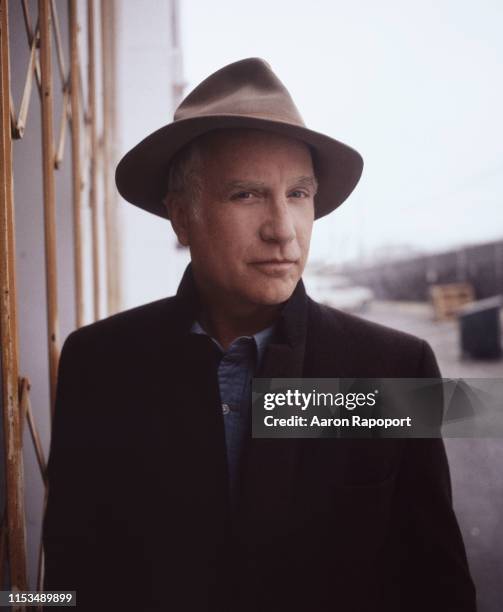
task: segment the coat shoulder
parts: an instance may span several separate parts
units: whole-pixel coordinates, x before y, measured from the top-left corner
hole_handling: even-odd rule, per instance
[[[176,301],[174,296],[158,300],[120,312],[77,329],[70,333],[66,339],[63,349],[78,346],[82,349],[96,350],[98,353],[112,347],[115,351],[120,350],[125,346],[139,345],[152,340],[152,336],[158,335],[161,329],[168,329],[174,322],[176,307]]]
[[[370,340],[382,342],[388,342],[412,345],[418,345],[422,344],[423,340],[413,334],[370,321],[361,317],[317,302],[309,298],[310,306],[311,316],[325,331],[332,330],[332,332],[343,333],[356,340],[365,338],[368,342]]]
[[[426,341],[412,334],[366,320],[360,317],[319,303],[309,298],[310,325],[313,346],[318,348],[325,346],[328,352],[344,353],[344,361],[353,375],[362,376],[417,377],[421,376],[436,377],[439,373],[435,357],[431,348]]]

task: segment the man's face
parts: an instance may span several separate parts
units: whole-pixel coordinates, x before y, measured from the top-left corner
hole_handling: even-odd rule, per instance
[[[179,235],[180,240],[189,246],[196,280],[205,293],[220,302],[224,300],[229,306],[244,307],[280,304],[290,297],[305,267],[314,217],[314,199],[316,184],[310,151],[306,145],[293,139],[258,130],[221,130],[208,134],[202,142],[201,197],[195,208],[186,210],[185,228]]]

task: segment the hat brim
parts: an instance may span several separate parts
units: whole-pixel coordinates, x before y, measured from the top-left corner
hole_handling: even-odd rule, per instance
[[[164,218],[169,218],[162,201],[167,192],[167,180],[169,163],[176,152],[198,136],[216,129],[231,128],[248,128],[265,130],[297,139],[306,143],[312,148],[315,171],[318,182],[318,192],[315,198],[315,219],[320,218],[330,213],[344,202],[354,189],[360,178],[363,168],[363,160],[359,153],[347,145],[320,133],[290,123],[246,116],[225,114],[227,115],[208,115],[176,121],[161,128],[148,136],[126,154],[118,164],[115,175],[116,185],[122,197],[131,203],[147,211]]]

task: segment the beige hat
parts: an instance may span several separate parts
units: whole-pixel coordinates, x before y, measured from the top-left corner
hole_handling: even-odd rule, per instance
[[[174,121],[151,134],[127,153],[118,164],[116,171],[116,183],[121,196],[133,204],[159,216],[167,218],[167,211],[161,202],[167,191],[168,168],[171,159],[176,152],[195,138],[212,130],[226,128],[251,128],[269,131],[297,139],[309,145],[312,151],[315,171],[319,186],[315,201],[315,218],[320,218],[335,209],[350,195],[360,178],[363,167],[363,161],[359,153],[350,147],[323,134],[307,129],[288,91],[264,60],[257,58],[249,58],[227,65],[204,80],[182,101],[175,112]]]

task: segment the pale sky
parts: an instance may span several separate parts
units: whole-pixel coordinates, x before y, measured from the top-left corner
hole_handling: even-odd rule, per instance
[[[246,57],[259,56],[267,60],[291,92],[308,126],[350,144],[362,154],[365,162],[363,177],[352,196],[334,213],[315,223],[310,259],[341,261],[363,254],[368,258],[379,248],[390,244],[429,251],[503,238],[503,84],[503,1],[436,0],[379,1],[299,0],[180,0],[184,65],[187,93],[200,81],[221,66]]]

